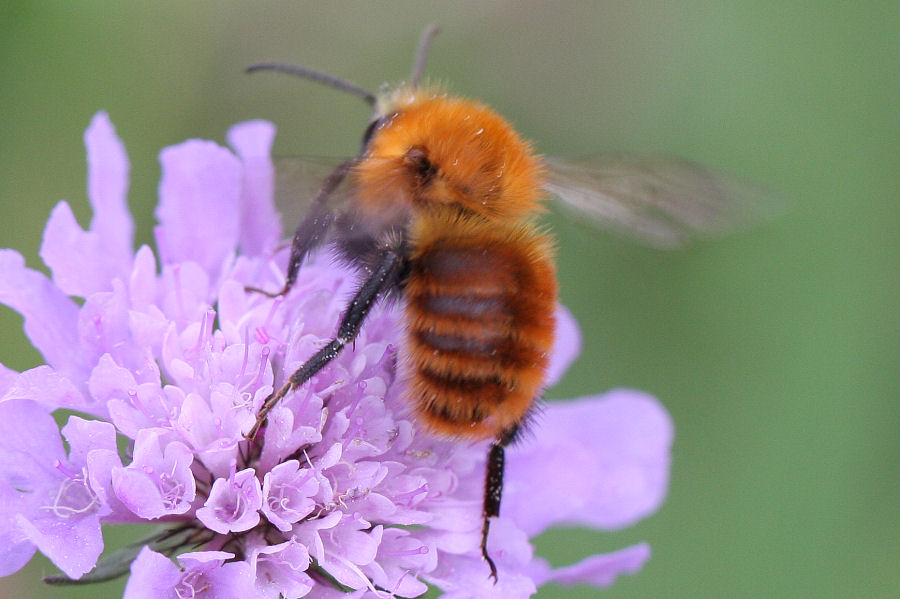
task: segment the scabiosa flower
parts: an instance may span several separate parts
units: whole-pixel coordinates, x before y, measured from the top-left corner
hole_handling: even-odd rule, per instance
[[[542,583],[610,585],[619,574],[637,572],[650,554],[645,543],[555,570],[534,554],[529,539],[555,524],[585,525],[608,530],[627,526],[655,511],[665,496],[672,431],[668,416],[652,396],[625,389],[574,401],[548,403],[525,440],[509,450],[503,512],[492,526],[488,547],[500,571],[495,584],[479,550],[486,445],[435,437],[417,426],[403,402],[396,357],[403,330],[398,309],[387,304],[372,311],[354,345],[273,409],[258,440],[246,440],[264,398],[333,334],[357,279],[322,252],[305,264],[290,294],[274,299],[244,289],[248,286],[276,289],[283,283],[286,253],[279,245],[281,223],[272,203],[273,170],[269,152],[275,129],[265,122],[245,122],[228,131],[230,150],[211,142],[194,140],[163,150],[156,247],[133,249],[133,223],[126,203],[129,163],[107,115],[95,116],[85,136],[88,155],[88,197],[95,212],[88,231],[80,228],[66,202],[56,205],[47,224],[41,254],[53,277],[28,269],[17,251],[0,250],[0,300],[23,315],[25,332],[47,363],[21,373],[0,369],[0,575],[15,572],[39,549],[71,579],[90,578],[103,549],[103,523],[159,522],[166,530],[135,550],[119,569],[130,571],[125,597],[415,597],[436,585],[450,598],[529,597]],[[553,383],[579,351],[580,339],[574,320],[560,307],[558,341],[548,379]],[[61,431],[50,414],[59,408],[74,411]],[[116,446],[123,438],[130,448],[123,457]]]

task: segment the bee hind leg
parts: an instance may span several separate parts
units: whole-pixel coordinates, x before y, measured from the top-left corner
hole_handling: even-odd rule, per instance
[[[500,505],[502,496],[503,480],[505,465],[505,448],[517,439],[520,427],[517,425],[503,433],[491,444],[488,455],[487,463],[483,509],[483,517],[481,547],[482,558],[486,561],[490,569],[490,575],[496,583],[498,577],[496,565],[488,553],[487,546],[491,518],[499,516]]]

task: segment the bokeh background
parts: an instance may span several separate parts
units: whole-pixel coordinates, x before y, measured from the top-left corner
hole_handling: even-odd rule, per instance
[[[676,252],[653,251],[557,221],[562,297],[584,326],[584,353],[551,397],[572,397],[618,386],[633,386],[656,393],[671,412],[678,427],[669,499],[658,513],[634,528],[618,532],[552,531],[537,540],[537,550],[557,565],[644,539],[653,545],[653,558],[639,576],[625,577],[602,595],[611,598],[900,597],[900,227],[900,2],[788,3],[777,1],[711,2],[330,2],[202,3],[38,2],[5,0],[0,7],[0,247],[18,248],[35,267],[44,221],[57,200],[65,198],[87,223],[82,132],[97,109],[109,110],[132,161],[131,205],[138,218],[138,242],[150,242],[160,148],[193,136],[221,140],[230,123],[261,116],[278,124],[277,153],[284,155],[350,155],[369,114],[357,99],[287,77],[242,75],[244,65],[269,58],[310,64],[372,88],[405,77],[422,25],[438,21],[445,28],[435,44],[428,73],[458,92],[482,99],[507,117],[546,154],[577,156],[605,150],[657,151],[683,155],[782,190],[788,199],[780,216],[746,231]],[[0,581],[1,597],[119,597],[124,582],[71,590],[43,587],[38,578],[54,568],[37,558],[24,572]],[[19,370],[37,365],[41,358],[25,341],[19,317],[3,307],[0,311],[0,362]],[[600,596],[591,588],[544,588],[541,598]]]

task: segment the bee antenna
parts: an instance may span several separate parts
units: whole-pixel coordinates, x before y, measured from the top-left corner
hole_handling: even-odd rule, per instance
[[[413,89],[417,88],[422,76],[425,66],[429,49],[434,38],[440,30],[440,26],[436,24],[430,24],[425,28],[420,39],[410,80]]]
[[[267,70],[280,72],[300,77],[324,84],[360,97],[370,105],[374,105],[377,100],[374,94],[347,80],[304,66],[278,62],[263,62],[250,65],[244,72],[250,73]]]

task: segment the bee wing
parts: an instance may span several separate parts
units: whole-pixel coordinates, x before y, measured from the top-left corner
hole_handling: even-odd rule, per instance
[[[632,155],[611,153],[576,161],[546,159],[548,170],[544,188],[557,199],[560,207],[573,213],[579,219],[626,235],[653,247],[668,248],[679,247],[693,238],[726,233],[771,215],[775,205],[773,192],[726,174],[719,173],[690,161],[673,157]]]
[[[314,199],[325,181],[339,166],[346,162],[346,158],[298,157],[277,157],[274,162],[275,170],[275,187],[274,196],[276,205],[282,216],[282,222],[289,236],[310,209]],[[328,209],[337,210],[347,203],[351,194],[350,186],[346,181],[329,194],[325,204]]]

